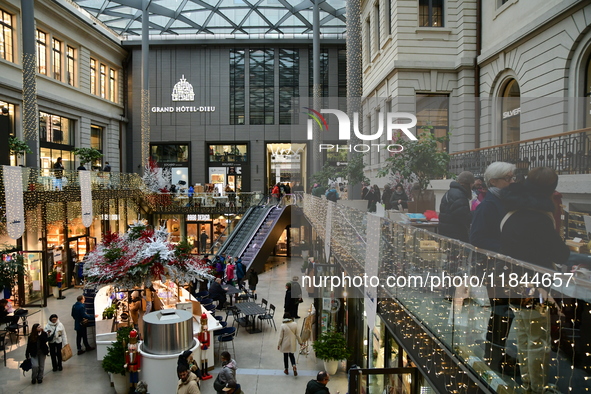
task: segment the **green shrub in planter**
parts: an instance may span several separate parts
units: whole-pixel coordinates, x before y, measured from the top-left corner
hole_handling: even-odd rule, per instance
[[[57,271],[53,270],[48,275],[48,282],[49,286],[53,287],[57,287],[58,286],[57,277]]]
[[[335,331],[328,331],[321,334],[317,340],[312,345],[317,358],[326,361],[337,360],[335,361],[346,360],[351,356],[351,352],[347,345],[347,343],[342,333]]]
[[[117,340],[112,345],[107,348],[107,353],[103,359],[102,366],[105,371],[110,373],[124,375],[126,374],[125,363],[125,354],[129,337],[132,327],[121,327],[117,332]]]

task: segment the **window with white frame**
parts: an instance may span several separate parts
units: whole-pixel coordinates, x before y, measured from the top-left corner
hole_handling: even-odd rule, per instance
[[[38,72],[41,74],[47,75],[47,34],[37,29],[36,36],[37,52],[37,56]]]
[[[5,60],[13,62],[13,15],[3,10],[0,10],[0,57]]]
[[[109,69],[109,97],[110,101],[115,102],[116,102],[116,85],[117,87],[116,80],[116,72],[113,68]]]
[[[52,50],[53,72],[53,78],[62,81],[62,42],[56,38],[52,38]]]
[[[419,26],[424,27],[444,27],[443,13],[444,0],[419,0]]]
[[[96,60],[91,58],[90,61],[90,93],[96,95],[97,93],[97,86],[96,82],[97,76],[97,62]]]
[[[375,34],[376,40],[375,47],[376,51],[380,51],[381,39],[381,34],[380,30],[381,26],[380,19],[380,7],[379,0],[375,3],[374,7],[374,11],[375,23],[374,22],[375,30]]]
[[[100,97],[106,99],[107,97],[107,66],[101,63],[100,68],[99,82],[100,92]]]
[[[67,76],[66,74],[67,83],[71,86],[75,86],[75,67],[76,57],[75,59],[76,52],[75,48],[71,47],[72,46],[67,46],[66,58]]]

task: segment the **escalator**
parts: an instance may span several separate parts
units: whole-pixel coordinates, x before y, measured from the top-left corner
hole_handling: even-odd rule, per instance
[[[230,236],[224,243],[219,250],[217,254],[223,254],[231,256],[240,256],[240,254],[248,244],[253,234],[261,225],[271,209],[274,208],[271,206],[257,205],[249,209]]]
[[[224,254],[235,257],[241,257],[246,269],[253,268],[259,272],[261,271],[265,262],[274,249],[283,231],[291,222],[291,205],[283,206],[280,205],[274,206],[257,206],[252,208],[254,209],[246,214],[232,234],[232,235],[219,250],[219,254]]]

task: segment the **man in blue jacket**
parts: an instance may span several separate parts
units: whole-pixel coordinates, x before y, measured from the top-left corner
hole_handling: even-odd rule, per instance
[[[95,349],[95,347],[93,347],[89,344],[87,336],[87,324],[83,324],[83,320],[86,319],[89,321],[94,320],[94,317],[88,315],[85,308],[84,301],[85,299],[83,295],[77,296],[77,302],[73,305],[71,313],[72,318],[74,318],[75,322],[75,329],[77,333],[76,338],[76,342],[78,351],[77,354],[80,355],[87,351],[91,351]],[[87,350],[82,350],[81,342],[84,341],[85,349]]]

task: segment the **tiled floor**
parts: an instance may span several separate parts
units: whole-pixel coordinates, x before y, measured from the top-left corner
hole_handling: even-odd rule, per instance
[[[263,333],[249,334],[241,328],[235,340],[236,353],[234,357],[238,365],[237,379],[246,394],[259,393],[304,393],[307,382],[315,377],[316,373],[323,368],[323,363],[315,358],[312,350],[309,356],[300,355],[298,361],[298,377],[294,377],[291,369],[289,377],[283,374],[283,354],[277,350],[278,333],[269,324],[263,323]],[[115,393],[109,383],[108,375],[102,369],[100,362],[96,360],[96,352],[88,352],[80,356],[75,355],[65,363],[63,372],[52,372],[50,359],[46,363],[45,377],[42,386],[30,384],[30,371],[24,377],[18,365],[24,358],[26,339],[20,337],[18,342],[11,344],[8,340],[7,357],[7,367],[0,366],[0,394],[33,393],[53,394],[76,393],[83,392],[88,394],[103,393]],[[301,259],[271,258],[268,263],[268,270],[259,276],[260,281],[257,288],[258,302],[264,297],[277,307],[275,322],[278,328],[281,322],[285,284],[293,275],[300,275]],[[52,296],[48,301],[48,307],[42,308],[40,313],[30,318],[30,324],[45,322],[52,313],[57,313],[67,330],[69,343],[75,348],[75,333],[70,315],[71,306],[82,290],[72,289],[64,292],[66,300],[55,300]],[[333,394],[338,391],[347,393],[347,376],[342,368],[331,380],[328,386]],[[201,393],[206,394],[215,394],[213,379],[201,383]],[[305,303],[300,306],[300,316],[305,316],[304,306],[310,305],[311,299],[305,299]],[[219,369],[219,363],[216,359],[216,368],[212,373],[215,377]],[[170,392],[150,394],[173,394],[175,387]],[[302,319],[298,320],[301,328]]]

